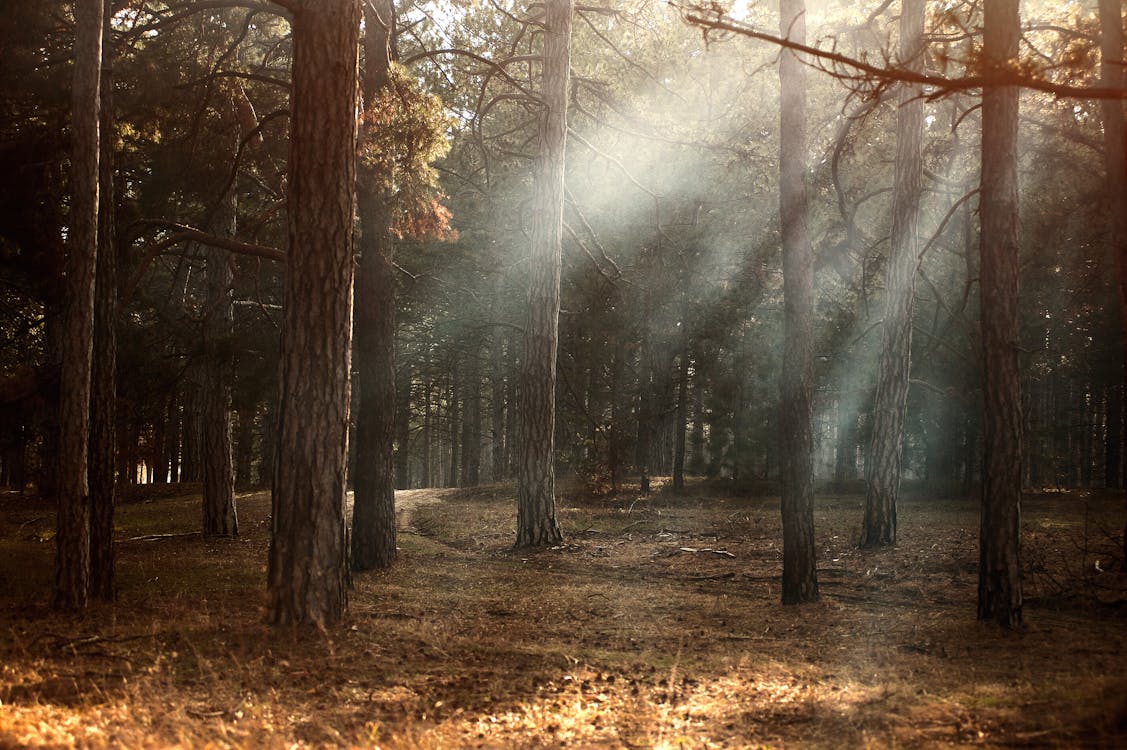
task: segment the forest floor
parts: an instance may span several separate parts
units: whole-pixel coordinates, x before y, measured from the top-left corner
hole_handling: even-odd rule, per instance
[[[816,507],[821,602],[797,607],[779,605],[781,556],[778,498],[736,497],[721,487],[701,483],[681,497],[665,491],[594,498],[564,492],[558,511],[568,542],[552,551],[514,551],[514,494],[509,487],[399,492],[401,559],[390,572],[355,575],[347,622],[324,633],[277,632],[262,624],[269,501],[266,492],[239,496],[240,539],[220,542],[198,536],[199,495],[137,498],[118,507],[118,602],[94,607],[77,621],[47,608],[53,568],[53,512],[48,505],[13,495],[0,496],[0,747],[383,747],[387,748],[548,747],[1127,747],[1127,583],[1117,572],[1123,499],[1077,492],[1028,496],[1023,519],[1026,578],[1025,627],[1013,633],[975,620],[978,509],[975,501],[907,498],[900,508],[901,539],[895,549],[872,553],[856,549],[862,497],[819,496]]]

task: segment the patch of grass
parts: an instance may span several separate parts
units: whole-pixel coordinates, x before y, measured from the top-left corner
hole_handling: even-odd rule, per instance
[[[587,499],[566,488],[558,512],[567,542],[555,550],[513,550],[515,516],[511,486],[399,493],[401,561],[390,571],[355,575],[348,621],[321,634],[275,631],[262,624],[269,497],[264,493],[240,497],[240,540],[205,540],[198,536],[198,495],[124,505],[119,516],[119,600],[75,620],[47,611],[54,546],[37,535],[53,526],[53,515],[35,507],[6,508],[0,523],[0,746],[431,747],[756,747],[1115,746],[1127,737],[1127,682],[1121,663],[1127,636],[1123,618],[1087,599],[1027,607],[1025,631],[1009,634],[974,620],[978,508],[967,501],[912,498],[901,506],[901,540],[895,549],[871,553],[855,547],[860,497],[820,497],[816,508],[822,602],[797,608],[779,605],[780,537],[777,498],[726,496],[719,487],[697,485],[684,495],[664,491]],[[1045,573],[1071,581],[1075,504],[1039,499],[1026,515]],[[1116,520],[1118,504],[1088,499],[1088,519]],[[1114,590],[1114,576],[1098,581]]]

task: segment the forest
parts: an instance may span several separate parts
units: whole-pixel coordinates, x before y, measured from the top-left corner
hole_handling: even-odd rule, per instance
[[[5,0],[0,34],[0,747],[1122,747],[1127,741],[1127,388],[1127,13],[1121,0],[542,0]]]

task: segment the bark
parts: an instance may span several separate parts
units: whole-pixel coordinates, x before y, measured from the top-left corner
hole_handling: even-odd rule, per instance
[[[294,12],[288,210],[288,260],[286,264],[278,421],[278,454],[274,471],[272,533],[268,570],[268,620],[275,625],[313,625],[323,628],[341,620],[346,609],[348,572],[343,511],[349,419],[353,243],[352,234],[355,201],[356,111],[360,0],[305,0]]]
[[[559,326],[563,195],[573,0],[546,0],[540,113],[538,130],[539,152],[535,160],[528,309],[525,328],[525,352],[520,371],[520,427],[518,477],[517,547],[559,544],[563,538],[555,516],[554,454],[556,370]]]
[[[68,256],[66,260],[66,308],[60,343],[62,362],[59,403],[57,544],[55,606],[68,610],[81,610],[87,605],[90,582],[90,512],[88,484],[88,460],[96,262],[98,238],[100,84],[103,25],[103,0],[76,0],[75,9],[74,71],[72,97],[71,202]]]
[[[360,254],[355,309],[357,377],[358,390],[354,506],[351,542],[352,568],[357,571],[388,568],[396,558],[395,491],[394,457],[396,394],[394,354],[395,324],[395,277],[391,234],[392,214],[389,176],[362,166],[358,173],[357,195],[360,224]],[[361,82],[363,103],[371,103],[390,83],[389,73],[393,52],[394,7],[391,0],[378,0],[366,6],[364,42],[365,61]]]
[[[1020,626],[1022,616],[1022,590],[1019,534],[1022,456],[1022,411],[1018,348],[1019,342],[1018,299],[1018,183],[1017,172],[1018,90],[1013,87],[987,87],[983,91],[980,206],[981,225],[980,244],[981,323],[984,362],[984,437],[985,443],[980,540],[978,618],[993,618],[1006,627]],[[987,0],[984,11],[984,57],[988,65],[1002,65],[1016,61],[1020,28],[1018,0]]]
[[[96,268],[90,420],[90,434],[88,475],[91,512],[91,548],[90,595],[107,602],[114,598],[115,568],[113,533],[115,502],[116,433],[117,262],[114,217],[114,114],[112,94],[112,54],[103,54],[100,87],[101,111],[100,115],[98,245]],[[113,0],[103,0],[103,38],[108,40]]]
[[[888,262],[878,378],[874,401],[872,437],[867,463],[867,491],[860,546],[870,548],[891,546],[896,542],[897,504],[900,487],[905,423],[911,366],[912,329],[916,278],[919,265],[918,220],[922,187],[922,143],[923,103],[918,87],[902,84],[898,96],[897,134],[890,255]],[[921,70],[924,0],[903,0],[900,24],[900,58],[909,70]]]
[[[782,603],[794,604],[818,599],[813,516],[813,428],[812,423],[813,363],[814,254],[807,232],[805,171],[806,153],[806,102],[804,61],[788,49],[780,53],[781,114],[780,119],[780,213],[783,254],[784,293],[784,348],[781,381],[781,500],[784,563],[782,582]],[[781,0],[780,26],[782,34],[799,43],[805,43],[805,0]]]
[[[1120,442],[1124,433],[1123,424],[1123,402],[1127,400],[1127,127],[1125,123],[1124,102],[1116,100],[1108,100],[1101,103],[1103,109],[1105,156],[1108,177],[1111,241],[1118,267],[1121,349],[1124,360],[1121,372],[1124,381],[1120,396],[1112,401],[1117,407],[1109,416],[1109,420],[1115,420],[1115,426],[1111,431]],[[1101,85],[1122,88],[1127,82],[1127,69],[1121,0],[1098,0],[1101,26]],[[1122,571],[1127,572],[1127,522],[1124,523]],[[1121,474],[1116,473],[1114,486],[1121,484]],[[1122,462],[1121,449],[1116,445],[1116,457]]]
[[[202,531],[205,536],[232,537],[239,535],[234,493],[234,473],[232,452],[231,413],[233,359],[229,342],[233,333],[232,275],[229,250],[208,246],[205,250],[207,262],[206,271],[207,303],[203,334],[205,355],[201,395],[203,439],[201,443],[202,453]],[[235,236],[236,197],[232,188],[220,200],[212,231],[222,236]]]

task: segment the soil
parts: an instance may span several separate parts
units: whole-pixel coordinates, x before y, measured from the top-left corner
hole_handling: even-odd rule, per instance
[[[516,550],[513,487],[398,492],[400,560],[390,571],[354,575],[348,620],[322,633],[271,629],[262,622],[270,497],[259,492],[239,496],[240,539],[208,540],[198,535],[200,496],[137,494],[118,508],[118,601],[94,606],[80,619],[54,613],[46,606],[52,582],[54,511],[40,501],[0,495],[0,747],[45,747],[687,747],[1127,747],[1127,583],[1120,571],[1122,497],[1075,492],[1028,496],[1023,515],[1026,596],[1023,627],[1012,632],[975,619],[978,507],[972,500],[909,497],[900,504],[900,538],[896,548],[872,553],[856,548],[863,500],[858,496],[820,496],[815,504],[821,601],[801,606],[780,605],[781,540],[777,497],[735,497],[724,486],[699,483],[686,494],[629,492],[599,498],[566,492],[558,508],[567,543],[551,550]]]

